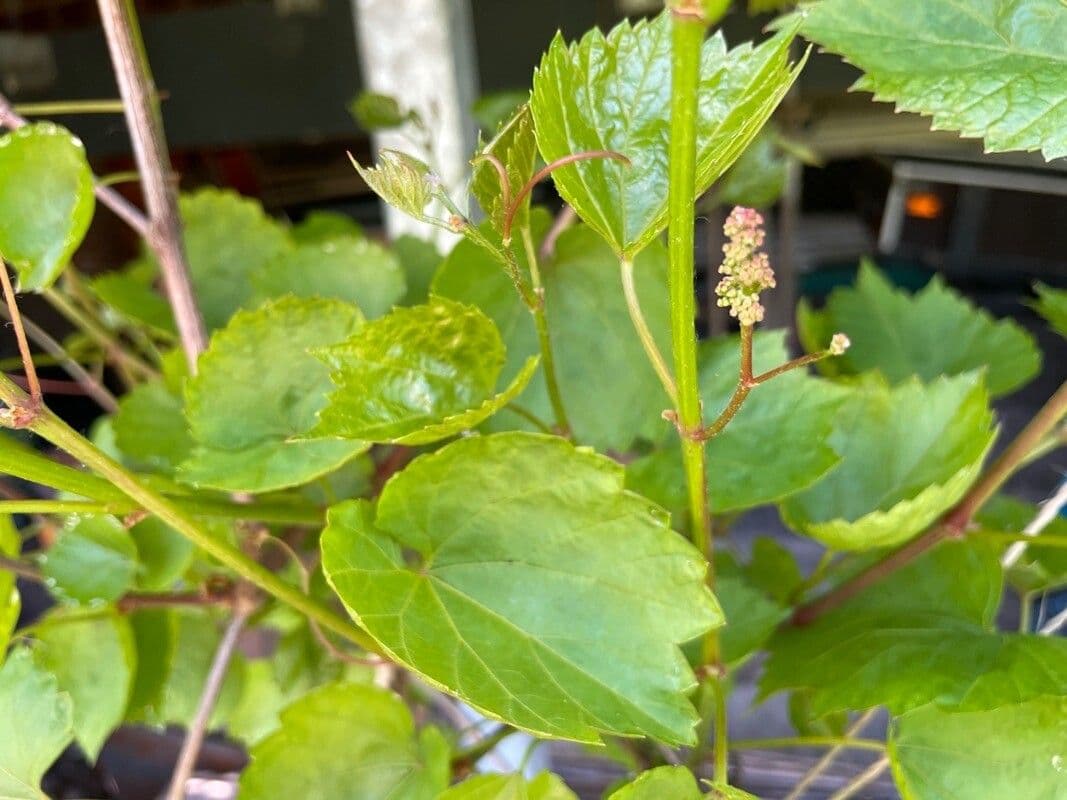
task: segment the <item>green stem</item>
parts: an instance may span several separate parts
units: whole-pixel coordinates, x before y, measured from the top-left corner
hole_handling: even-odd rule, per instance
[[[714,778],[717,782],[726,784],[729,780],[728,772],[729,760],[728,711],[726,687],[722,678],[714,678],[708,681],[709,686],[714,694],[715,702],[714,744]]]
[[[514,403],[510,403],[505,406],[505,409],[521,417],[526,420],[543,433],[554,434],[554,432],[548,424],[524,406]]]
[[[996,543],[1009,544],[1022,541],[1036,547],[1067,548],[1067,536],[1061,536],[1053,534],[1045,534],[1034,536],[1024,533],[1014,533],[995,531],[979,530],[971,534],[979,538]]]
[[[695,332],[694,255],[694,218],[697,102],[700,56],[705,30],[703,23],[691,17],[675,15],[673,19],[672,74],[672,90],[670,118],[669,189],[669,279],[672,345],[678,396],[677,420],[683,432],[682,447],[688,491],[690,520],[694,544],[704,553],[710,553],[705,460],[703,444],[684,434],[697,431],[703,426],[697,367],[697,345]]]
[[[768,749],[780,749],[798,747],[839,747],[884,752],[885,744],[879,740],[844,737],[820,736],[798,737],[734,740],[731,745],[735,750]]]
[[[562,434],[566,436],[570,434],[571,426],[563,403],[545,309],[545,293],[542,281],[535,247],[529,226],[523,226],[520,231],[527,258],[533,291],[537,301],[531,309],[533,315],[538,336],[547,391],[557,426]]]
[[[73,100],[15,104],[13,107],[16,113],[26,116],[54,116],[58,115],[123,113],[124,109],[122,101],[118,99],[110,100],[97,100]]]
[[[190,515],[242,521],[254,521],[284,525],[315,526],[323,524],[325,520],[323,512],[317,508],[271,503],[236,504],[223,501],[192,497],[184,498],[167,497],[166,499],[183,512]],[[105,514],[123,516],[144,510],[141,506],[125,498],[119,501],[39,500],[0,500],[0,514]]]
[[[462,766],[471,767],[491,751],[505,739],[515,733],[515,729],[509,725],[500,725],[491,733],[485,736],[471,746],[457,750],[452,758],[452,767]]]
[[[135,476],[71,428],[47,408],[41,407],[28,426],[30,430],[83,463],[141,507],[182,534],[198,547],[257,587],[339,635],[369,651],[377,652],[377,645],[370,636],[333,611],[284,581],[264,566],[209,532],[172,501],[148,488]],[[0,399],[11,409],[26,408],[29,397],[5,375],[0,375]]]
[[[677,405],[677,389],[669,367],[659,348],[643,314],[635,287],[633,259],[623,257],[620,262],[621,281],[630,318],[647,356],[672,404]]]
[[[63,500],[37,499],[0,501],[0,512],[30,514],[101,513],[124,515],[139,511],[143,508],[105,480],[84,471],[58,463],[24,447],[9,445],[0,448],[0,473],[82,497],[88,500]],[[275,501],[238,504],[219,499],[184,496],[168,498],[170,502],[187,514],[295,525],[321,525],[324,521],[323,511],[315,507]],[[174,486],[158,487],[148,486],[159,494],[170,494],[181,491],[182,487]],[[138,478],[142,483],[159,482],[151,477]]]

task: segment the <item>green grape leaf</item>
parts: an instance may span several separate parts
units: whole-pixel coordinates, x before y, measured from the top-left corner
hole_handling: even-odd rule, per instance
[[[13,572],[0,568],[0,654],[5,653],[12,633],[18,621],[21,609],[21,599],[17,586],[17,578]],[[0,515],[0,555],[12,559],[17,559],[21,551],[21,537],[10,515]]]
[[[128,620],[111,611],[103,615],[96,612],[80,613],[67,611],[50,615],[33,626],[34,645],[33,652],[36,665],[54,675],[60,691],[68,693],[72,701],[74,737],[91,763],[95,762],[108,736],[123,720],[135,675],[137,654],[133,636]]]
[[[837,426],[829,442],[842,456],[842,463],[813,487],[784,501],[783,518],[789,526],[838,550],[860,550],[897,545],[917,535],[960,499],[976,477],[994,436],[987,395],[980,374],[970,373],[951,378],[941,378],[926,386],[913,378],[891,389],[877,375],[851,386],[851,395],[838,413]]]
[[[888,751],[896,784],[905,800],[944,800],[949,797],[970,800],[1003,800],[1007,798],[1043,798],[1061,800],[1067,796],[1067,770],[1064,766],[1063,744],[1067,739],[1067,696],[1040,698],[991,710],[962,713],[943,710],[932,705],[917,709],[895,720],[890,730]]]
[[[130,528],[129,533],[135,544],[141,569],[136,578],[137,586],[146,591],[163,591],[172,587],[182,576],[191,565],[196,555],[196,549],[192,542],[156,517],[148,517]]]
[[[590,228],[580,225],[566,231],[557,241],[554,256],[541,266],[546,298],[546,312],[563,402],[577,440],[603,450],[627,451],[638,437],[659,440],[670,427],[660,417],[669,402],[646,358],[627,311],[617,258]],[[434,293],[480,307],[495,323],[506,344],[507,362],[497,387],[507,386],[539,348],[533,319],[497,261],[477,246],[463,240],[445,260],[433,282]],[[656,242],[635,260],[635,283],[645,316],[662,352],[670,352],[666,250]],[[543,376],[538,374],[524,394],[522,404],[542,419],[553,418]],[[526,424],[507,410],[488,422],[489,430],[513,429]],[[536,209],[531,216],[535,242],[547,231],[550,221],[545,212]],[[517,247],[516,258],[525,266],[526,256]]]
[[[828,50],[841,55],[865,73],[852,88],[873,93],[875,101],[895,102],[898,109],[931,116],[934,130],[958,130],[962,136],[983,138],[986,151],[1041,150],[1047,160],[1067,156],[1067,62],[1062,45],[1067,38],[1067,9],[1060,0],[987,0],[962,4],[957,0],[901,0],[889,7],[878,0],[831,0],[810,5],[802,16],[802,34]]]
[[[388,312],[406,293],[405,279],[399,260],[390,251],[366,238],[334,237],[323,241],[307,243],[281,253],[252,272],[250,278],[260,296],[267,300],[289,294],[299,297],[335,298],[357,305],[368,319],[374,319]]]
[[[318,350],[316,354],[329,366],[334,387],[311,435],[411,445],[432,443],[476,426],[516,397],[531,379],[538,359],[531,358],[509,388],[495,398],[492,393],[505,360],[505,347],[493,322],[476,308],[434,296],[428,304],[395,310],[383,319],[366,324],[355,336],[339,344]]]
[[[754,208],[765,208],[775,205],[784,190],[789,164],[788,158],[782,154],[773,131],[768,126],[762,130],[748,146],[730,169],[714,184],[713,192],[716,203],[726,206],[742,206]]]
[[[796,592],[804,584],[804,577],[793,553],[774,538],[764,536],[758,538],[753,542],[750,560],[742,569],[748,582],[781,604],[786,605],[792,601]]]
[[[418,219],[425,219],[425,210],[433,196],[430,168],[423,162],[402,152],[386,149],[380,151],[378,164],[374,167],[363,167],[353,159],[352,164],[366,184],[387,203],[409,215]]]
[[[170,609],[141,609],[130,615],[130,624],[136,652],[136,668],[131,688],[126,717],[131,722],[158,722],[162,716],[162,706],[165,688],[177,644],[178,623]]]
[[[1026,538],[1027,546],[1023,554],[1006,572],[1006,581],[1021,594],[1036,592],[1067,585],[1067,548],[1042,546],[1041,542],[1044,535],[1067,539],[1067,519],[1058,516],[1050,522],[1038,536]],[[979,528],[973,532],[979,539],[983,532],[1020,535],[1026,526],[1037,516],[1039,509],[1032,504],[999,495],[983,505],[976,518]],[[1003,545],[1001,551],[1006,550],[1009,545]]]
[[[546,163],[574,153],[602,150],[617,152],[630,159],[630,165],[607,159],[588,160],[558,169],[553,176],[561,196],[620,254],[633,256],[653,240],[667,225],[669,116],[671,76],[671,15],[665,12],[651,22],[621,23],[606,36],[595,28],[572,46],[557,34],[535,73],[531,103],[539,149]],[[741,155],[789,89],[801,65],[791,69],[788,59],[793,30],[782,32],[757,47],[746,44],[729,51],[721,34],[715,34],[704,44],[700,74],[697,131],[696,196],[701,195]]]
[[[670,800],[700,800],[704,796],[699,788],[695,777],[689,769],[679,766],[662,766],[642,773],[635,780],[616,790],[609,796],[608,800]]]
[[[834,692],[853,692],[870,700],[872,693],[883,692],[889,701],[905,705],[916,697],[927,703],[944,690],[946,698],[954,691],[962,698],[970,687],[967,676],[980,677],[970,665],[956,678],[955,689],[935,685],[928,687],[910,675],[925,668],[922,661],[897,661],[898,675],[880,668],[895,660],[897,651],[907,632],[918,629],[940,628],[944,637],[957,632],[996,638],[990,631],[1003,594],[1003,574],[999,559],[999,547],[969,539],[943,541],[910,563],[855,596],[838,609],[806,626],[781,628],[767,647],[770,654],[760,685],[761,697],[787,687],[802,692],[813,716],[834,706]],[[842,657],[849,637],[862,634],[865,621],[871,636],[884,638],[888,647],[882,654],[869,650],[871,671],[862,682],[853,678],[864,666],[861,655],[852,659],[853,673],[838,679],[834,663],[822,664],[820,655],[832,649]],[[815,654],[811,662],[797,659],[794,653],[810,649]],[[880,669],[879,679],[886,685],[867,683]],[[950,654],[941,656],[941,662],[951,665]],[[965,650],[959,654],[967,664],[970,654]],[[871,563],[884,554],[872,554]],[[982,695],[976,692],[972,697],[978,701]],[[1039,678],[1040,664],[1034,664]],[[995,674],[988,685],[995,686]]]
[[[533,119],[529,106],[524,103],[490,141],[479,148],[478,156],[473,160],[474,165],[471,189],[496,232],[502,234],[507,210],[505,206],[500,173],[486,157],[496,158],[505,169],[509,202],[514,200],[520,191],[533,175],[537,156],[537,147],[533,126]],[[528,224],[530,202],[528,194],[513,217],[513,229],[517,231]]]
[[[577,796],[563,782],[559,777],[550,773],[544,772],[528,780],[519,774],[494,774],[478,775],[450,788],[439,796],[436,800],[578,800]]]
[[[727,622],[719,634],[723,661],[727,664],[737,664],[761,647],[776,629],[789,615],[789,609],[749,582],[744,571],[725,553],[716,556],[716,571],[715,593],[721,604]]]
[[[1067,337],[1067,290],[1056,289],[1038,282],[1033,288],[1039,299],[1033,304],[1033,308],[1047,321],[1052,328],[1062,336]]]
[[[322,539],[323,571],[353,616],[395,659],[489,715],[540,735],[596,742],[601,733],[642,734],[673,743],[694,742],[695,711],[685,695],[695,682],[678,646],[722,622],[722,612],[702,581],[706,566],[697,551],[668,527],[667,515],[647,501],[622,489],[623,469],[610,460],[557,438],[519,432],[463,439],[415,460],[384,487],[375,512],[363,501],[333,506]]]
[[[73,738],[71,702],[69,695],[60,691],[53,676],[35,665],[28,648],[18,648],[11,653],[0,668],[0,719],[4,719],[4,735],[0,737],[0,797],[4,800],[48,800],[39,787],[41,777]]]
[[[166,300],[147,283],[140,279],[129,269],[119,272],[112,272],[93,279],[90,283],[90,288],[104,303],[126,320],[144,325],[157,334],[172,337],[178,335],[170,307]]]
[[[365,233],[361,225],[346,214],[324,210],[316,210],[310,212],[297,224],[290,229],[290,234],[293,241],[296,245],[313,244],[320,244],[336,238],[353,239],[360,239],[365,237]]]
[[[427,302],[430,295],[430,288],[435,272],[443,259],[434,244],[414,236],[405,234],[397,238],[392,244],[392,249],[399,261],[406,278],[407,291],[400,304],[413,305]]]
[[[223,330],[217,332],[200,360],[199,373],[186,384],[186,415],[196,447],[190,457],[179,466],[178,477],[195,485],[234,491],[262,492],[302,484],[334,470],[369,447],[367,443],[347,441],[290,441],[312,429],[330,386],[328,369],[309,350],[343,341],[360,328],[364,321],[358,308],[338,300],[285,297],[251,311],[240,311]]]
[[[281,728],[251,749],[251,763],[241,775],[238,792],[243,800],[275,800],[279,798],[314,798],[318,800],[387,800],[394,797],[406,800],[435,800],[449,784],[449,754],[447,744],[436,728],[429,727],[417,734],[410,714],[399,698],[377,687],[348,684],[329,684],[305,696],[281,712]]]
[[[249,279],[256,270],[293,246],[289,233],[282,225],[266,215],[258,202],[242,197],[231,191],[206,188],[181,198],[180,208],[184,226],[184,240],[193,285],[200,310],[209,330],[224,326],[233,313],[250,302],[254,291]]]
[[[782,689],[813,688],[812,711],[819,716],[834,712],[883,706],[898,714],[932,702],[941,706],[975,711],[1023,701],[1045,694],[1067,694],[1067,641],[1050,637],[991,633],[975,625],[934,615],[913,614],[903,618],[894,614],[876,613],[859,614],[852,611],[827,615],[811,625],[787,630],[776,637],[760,688],[766,695]]]
[[[212,662],[222,636],[221,625],[207,612],[182,609],[167,612],[171,617],[173,644],[169,661],[165,666],[164,679],[158,687],[158,706],[153,707],[156,716],[148,716],[146,721],[155,724],[189,724],[195,715]],[[223,726],[239,702],[242,693],[245,663],[239,655],[231,660],[208,725],[208,730],[215,730]],[[157,629],[155,636],[164,635]]]
[[[355,120],[365,131],[372,132],[400,127],[411,119],[411,114],[403,110],[395,97],[375,92],[363,91],[349,104],[349,110]]]
[[[985,311],[977,308],[936,277],[915,296],[896,289],[871,262],[862,263],[855,287],[834,290],[822,312],[804,308],[800,312],[800,323],[806,330],[804,341],[810,351],[825,349],[827,342],[817,331],[844,331],[852,342],[845,355],[819,363],[830,363],[837,374],[850,374],[879,369],[894,384],[916,375],[924,381],[986,367],[986,383],[992,395],[1006,394],[1029,382],[1040,370],[1041,356],[1031,335],[1013,320],[995,320]]]
[[[119,400],[119,408],[112,421],[116,445],[125,457],[137,467],[170,475],[190,455],[195,445],[186,422],[181,398],[159,380],[136,386]]]
[[[95,204],[92,174],[81,142],[67,130],[50,122],[23,126],[0,137],[0,258],[10,263],[17,272],[20,291],[37,291],[49,287],[59,276],[80,244],[92,220]]]
[[[133,586],[138,567],[136,546],[128,531],[115,517],[104,515],[85,516],[71,515],[52,546],[40,558],[42,572],[50,589],[63,599],[78,604],[113,603]]]

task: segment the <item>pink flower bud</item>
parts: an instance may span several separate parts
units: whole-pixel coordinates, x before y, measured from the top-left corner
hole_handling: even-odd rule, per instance
[[[764,318],[764,309],[759,300],[759,292],[777,285],[766,254],[758,251],[765,239],[762,216],[752,208],[735,207],[724,224],[724,232],[729,240],[723,247],[724,259],[719,269],[722,278],[716,288],[718,306],[729,308],[730,315],[738,319],[742,325],[752,325]]]

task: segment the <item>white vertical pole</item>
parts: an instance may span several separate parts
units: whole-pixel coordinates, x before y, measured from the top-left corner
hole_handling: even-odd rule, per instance
[[[475,127],[468,111],[477,94],[476,62],[469,0],[352,0],[365,89],[392,96],[405,108],[416,111],[426,123],[432,137],[432,152],[424,152],[424,135],[412,126],[378,133],[374,138],[375,149],[392,148],[413,154],[429,162],[461,209],[464,205],[470,157],[475,145]],[[445,231],[420,223],[389,207],[385,211],[387,231],[392,238],[408,232],[433,241],[445,250],[456,240]]]

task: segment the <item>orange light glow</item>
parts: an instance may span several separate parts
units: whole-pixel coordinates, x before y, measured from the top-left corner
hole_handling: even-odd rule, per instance
[[[943,210],[943,201],[936,193],[924,191],[908,193],[905,203],[906,214],[912,217],[931,220],[939,218]]]

